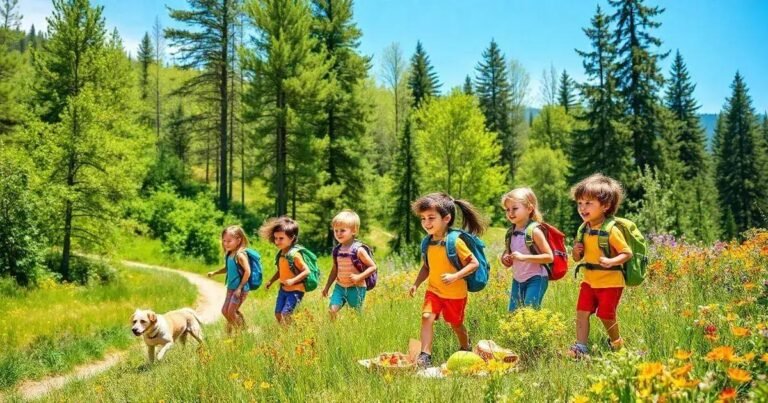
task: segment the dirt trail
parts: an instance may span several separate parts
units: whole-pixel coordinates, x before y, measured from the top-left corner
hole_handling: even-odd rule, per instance
[[[197,274],[186,272],[165,267],[130,261],[121,261],[123,265],[136,268],[173,272],[184,277],[198,289],[198,296],[195,307],[199,317],[204,324],[212,323],[222,318],[220,312],[221,304],[226,295],[226,289],[222,284]],[[19,385],[16,390],[20,396],[28,400],[40,398],[52,391],[60,388],[72,381],[92,377],[105,371],[117,364],[128,354],[124,351],[108,354],[104,359],[76,367],[71,373],[63,375],[50,377],[34,381],[26,381]],[[0,402],[4,401],[0,395]]]

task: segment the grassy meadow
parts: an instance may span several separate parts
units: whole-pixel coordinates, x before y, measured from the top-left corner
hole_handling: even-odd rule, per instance
[[[466,322],[473,340],[492,339],[523,354],[518,371],[508,374],[495,373],[483,378],[456,375],[443,379],[424,379],[406,374],[381,374],[358,366],[357,359],[376,357],[381,352],[406,351],[409,338],[418,338],[424,285],[414,299],[405,294],[416,273],[416,267],[381,258],[382,276],[379,286],[368,294],[362,316],[344,309],[337,323],[330,322],[319,290],[307,295],[291,327],[278,327],[272,315],[276,289],[255,291],[243,307],[250,331],[236,338],[224,336],[222,322],[206,327],[206,343],[204,350],[172,351],[165,362],[143,371],[144,356],[141,345],[134,343],[126,360],[110,371],[89,380],[75,382],[48,397],[57,401],[346,401],[350,399],[372,401],[651,401],[662,399],[682,401],[746,400],[763,401],[768,397],[765,376],[768,371],[768,285],[768,232],[755,232],[742,244],[688,245],[664,238],[654,239],[649,277],[643,285],[625,290],[618,316],[627,347],[621,353],[610,353],[603,343],[606,334],[597,320],[592,319],[590,360],[572,361],[561,354],[574,340],[574,312],[578,283],[572,276],[550,284],[542,311],[510,316],[506,311],[511,274],[501,269],[495,258],[501,252],[501,230],[488,234],[488,256],[493,263],[493,280],[486,290],[470,295]],[[433,362],[442,364],[458,347],[451,331],[443,322],[437,323]]]
[[[37,290],[3,287],[0,301],[0,343],[3,347],[0,351],[0,392],[13,386],[23,379],[38,379],[47,375],[66,373],[75,366],[101,358],[107,351],[127,348],[135,342],[129,330],[129,317],[137,307],[150,307],[160,312],[182,306],[194,304],[197,294],[195,287],[174,273],[156,272],[118,266],[116,278],[108,284],[96,284],[85,286],[58,283],[47,279]]]

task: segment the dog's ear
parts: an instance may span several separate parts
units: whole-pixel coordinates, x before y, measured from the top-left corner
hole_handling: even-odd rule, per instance
[[[153,311],[149,311],[147,312],[148,320],[151,322],[149,323],[154,323],[157,321],[157,317],[155,313]]]

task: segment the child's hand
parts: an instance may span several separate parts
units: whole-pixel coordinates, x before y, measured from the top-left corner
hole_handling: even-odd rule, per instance
[[[416,285],[412,285],[409,290],[409,296],[412,297],[414,296],[417,289],[417,287]]]
[[[355,283],[357,283],[364,279],[365,278],[361,275],[363,274],[354,274],[350,276],[350,280]]]
[[[214,272],[212,271],[210,272],[208,272],[207,275],[208,278],[212,278],[214,274]]]
[[[322,296],[324,297],[328,297],[329,290],[328,288],[324,288],[322,292]]]
[[[579,242],[574,245],[573,250],[573,254],[574,260],[581,260],[584,250],[584,244],[580,242]]]
[[[511,253],[511,255],[512,259],[517,260],[523,262],[527,260],[527,257],[528,255],[523,254],[518,251],[515,251]]]
[[[513,259],[512,255],[508,254],[505,253],[502,257],[502,262],[505,266],[509,267],[510,266],[514,263],[514,259]]]
[[[458,276],[455,274],[451,274],[445,273],[444,275],[443,273],[441,280],[442,280],[444,284],[448,285],[453,283],[457,280]]]
[[[614,266],[612,259],[608,258],[604,256],[601,256],[599,259],[599,265],[605,268],[610,268]]]
[[[242,289],[238,288],[233,292],[233,296],[238,299],[240,299],[242,294]]]
[[[286,286],[291,286],[295,284],[294,280],[293,279],[289,279],[284,281],[281,280],[281,283]]]

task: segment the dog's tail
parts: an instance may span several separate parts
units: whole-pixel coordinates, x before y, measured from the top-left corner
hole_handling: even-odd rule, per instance
[[[197,315],[196,311],[190,308],[184,308],[183,310],[193,316],[198,323],[198,325],[202,326],[202,322],[198,315]]]

